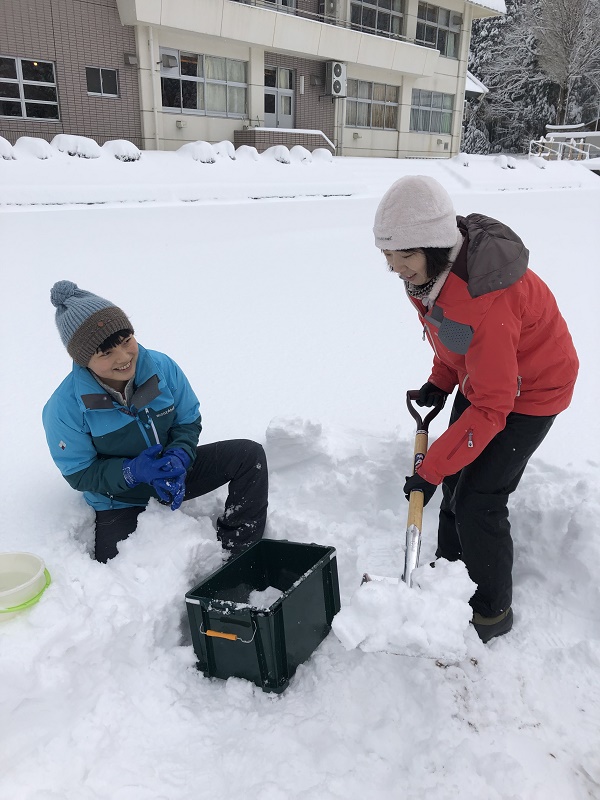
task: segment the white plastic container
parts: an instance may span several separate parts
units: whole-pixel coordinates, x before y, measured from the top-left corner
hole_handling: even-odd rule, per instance
[[[23,552],[2,552],[0,556],[0,621],[12,617],[19,612],[38,602],[51,580],[43,560],[34,554]]]

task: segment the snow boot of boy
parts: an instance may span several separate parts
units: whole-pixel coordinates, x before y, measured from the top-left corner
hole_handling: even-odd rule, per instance
[[[473,626],[482,642],[486,643],[495,637],[503,635],[507,633],[511,630],[513,622],[513,615],[512,608],[510,607],[496,617],[485,617],[474,611],[472,622]]]

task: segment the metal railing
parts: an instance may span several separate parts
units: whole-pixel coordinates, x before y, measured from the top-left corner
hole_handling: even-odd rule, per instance
[[[381,29],[374,28],[339,18],[333,11],[329,13],[325,10],[319,13],[309,11],[297,6],[293,3],[287,5],[267,0],[231,0],[238,3],[271,10],[296,16],[339,27],[388,38],[399,41],[409,42],[436,49],[434,45],[421,41],[410,39],[403,35]]]
[[[577,141],[573,138],[568,141],[549,139],[542,137],[538,140],[531,141],[529,147],[529,157],[538,156],[548,160],[585,160],[600,157],[600,147],[588,142],[584,142],[583,139]]]

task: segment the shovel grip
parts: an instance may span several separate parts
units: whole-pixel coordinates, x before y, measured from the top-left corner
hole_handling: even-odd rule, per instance
[[[423,511],[424,505],[424,496],[422,491],[411,491],[409,499],[409,504],[407,524],[407,528],[411,528],[413,526],[421,530],[422,526]]]

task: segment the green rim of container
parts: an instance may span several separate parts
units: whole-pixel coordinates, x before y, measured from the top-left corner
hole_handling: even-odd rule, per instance
[[[46,583],[40,592],[32,598],[21,604],[4,609],[0,609],[0,614],[5,613],[10,613],[23,610],[37,603],[46,589],[51,584],[51,576],[47,569],[45,569],[44,574],[46,578]]]

